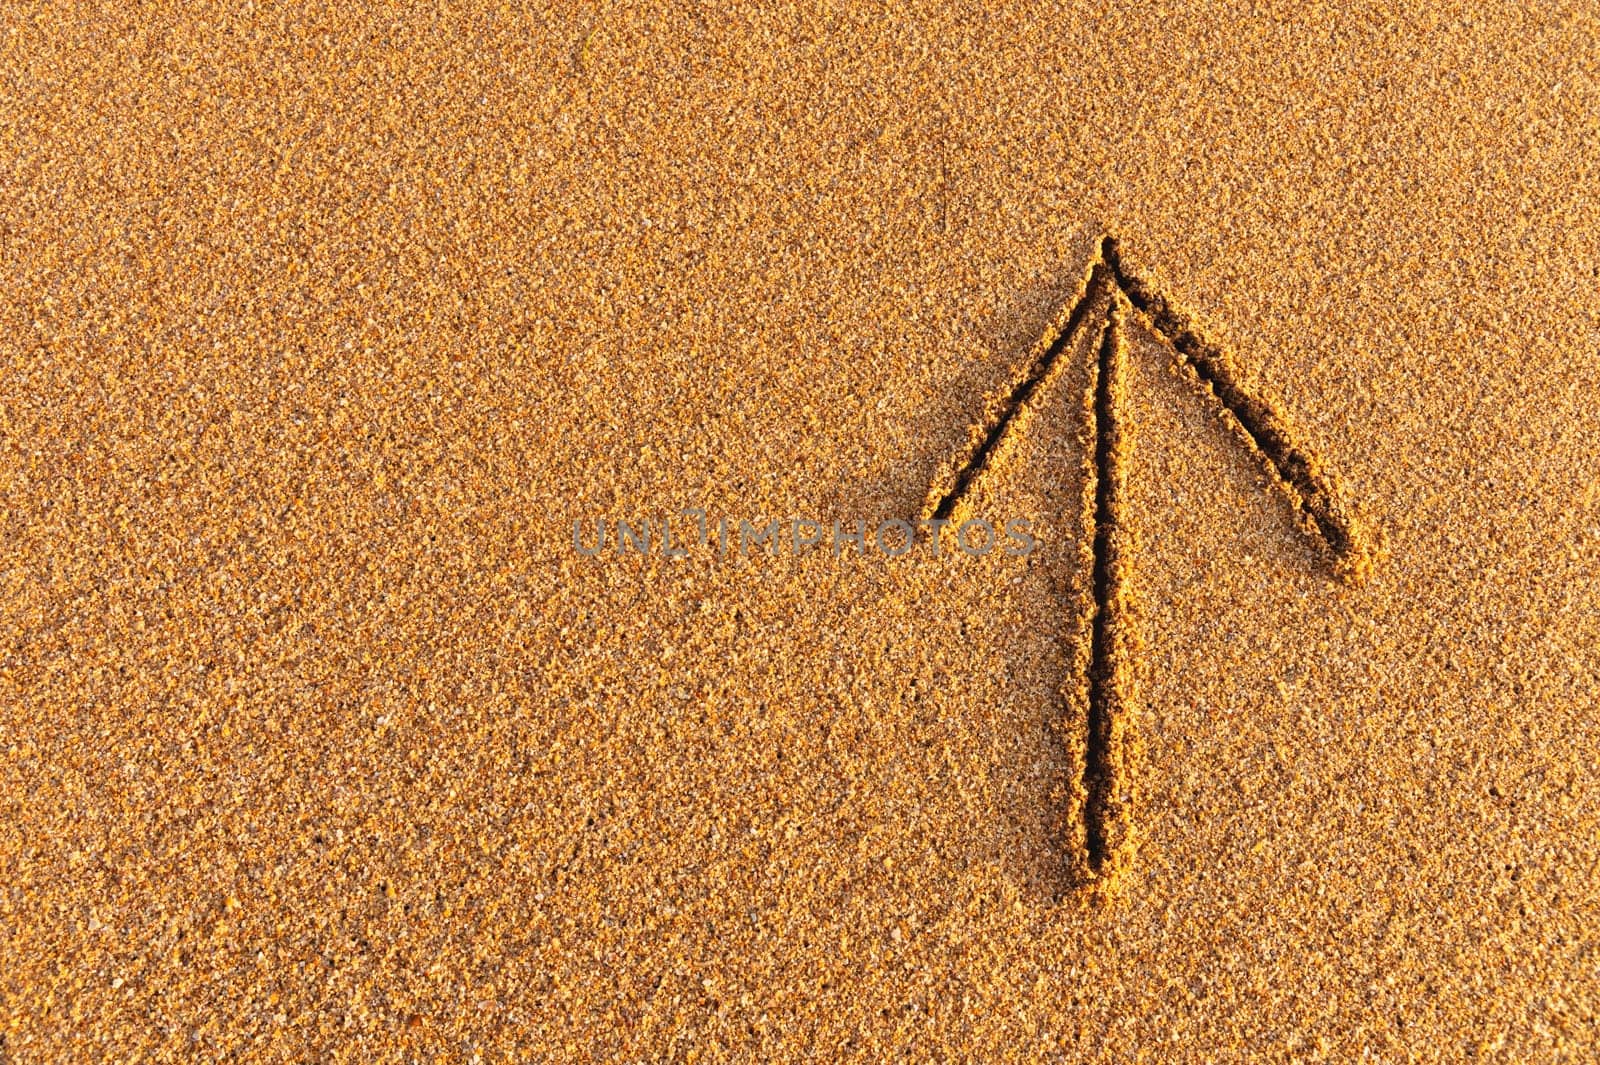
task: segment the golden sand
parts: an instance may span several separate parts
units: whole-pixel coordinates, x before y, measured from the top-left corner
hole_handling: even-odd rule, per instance
[[[1407,6],[1086,5],[1027,14],[950,5],[683,6],[11,5],[0,26],[0,1061],[184,1060],[695,1061],[1592,1061],[1600,1048],[1600,210],[1600,18],[1589,4],[1495,11],[1427,1]],[[916,516],[949,480],[1081,293],[1107,233],[1153,304],[1108,294],[1115,346],[1087,326],[1065,345],[962,494],[967,514],[1032,521],[1032,554],[793,552],[581,555],[572,522],[681,516],[859,522]],[[1116,876],[1087,876],[1094,629],[1099,369],[1117,368],[1119,748]],[[1338,580],[1316,518],[1204,379],[1210,353],[1361,527],[1367,579]]]

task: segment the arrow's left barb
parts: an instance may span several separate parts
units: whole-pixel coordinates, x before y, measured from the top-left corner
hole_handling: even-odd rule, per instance
[[[977,477],[990,463],[1014,422],[1073,343],[1089,316],[1091,310],[1108,296],[1115,279],[1104,256],[1109,243],[1102,241],[1086,272],[1062,326],[1053,332],[1047,330],[1032,357],[1022,366],[1010,387],[989,400],[982,419],[971,429],[967,444],[931,482],[921,519],[953,520]]]

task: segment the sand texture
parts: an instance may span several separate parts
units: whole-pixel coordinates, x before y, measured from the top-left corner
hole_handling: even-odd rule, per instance
[[[1600,10],[1587,3],[932,5],[478,4],[8,4],[0,9],[0,1061],[881,1062],[1600,1061]],[[925,532],[908,554],[716,550],[718,521],[926,519],[1028,519],[1037,549],[972,556]],[[686,555],[577,551],[573,523],[667,518]]]

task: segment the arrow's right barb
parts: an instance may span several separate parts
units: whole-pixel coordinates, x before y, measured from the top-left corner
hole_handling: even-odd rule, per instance
[[[1124,267],[1116,239],[1108,236],[1102,244],[1102,257],[1115,282],[1131,303],[1227,410],[1276,473],[1295,507],[1301,523],[1324,543],[1332,555],[1336,572],[1347,581],[1359,582],[1370,567],[1370,548],[1367,536],[1352,508],[1342,497],[1334,479],[1317,458],[1294,441],[1284,420],[1267,404],[1245,392],[1226,353],[1194,332],[1187,318]]]

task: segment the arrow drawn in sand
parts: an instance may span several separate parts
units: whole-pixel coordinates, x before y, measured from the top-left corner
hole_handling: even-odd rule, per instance
[[[1085,720],[1080,780],[1073,782],[1068,848],[1076,880],[1108,881],[1130,864],[1134,838],[1132,819],[1135,791],[1131,771],[1135,631],[1128,590],[1132,548],[1125,515],[1124,336],[1130,311],[1170,348],[1203,390],[1220,404],[1248,447],[1260,456],[1296,512],[1298,522],[1325,550],[1336,573],[1347,580],[1359,580],[1368,566],[1367,540],[1331,475],[1312,453],[1296,442],[1282,416],[1240,386],[1229,355],[1200,337],[1184,316],[1124,267],[1116,240],[1107,236],[1101,243],[1062,328],[974,429],[967,448],[952,460],[930,489],[922,518],[958,521],[969,491],[1031,398],[1087,326],[1097,330],[1090,408],[1093,420],[1092,503],[1086,501],[1085,527],[1092,530],[1091,597],[1084,605],[1089,636],[1088,661],[1080,661],[1064,692]]]

